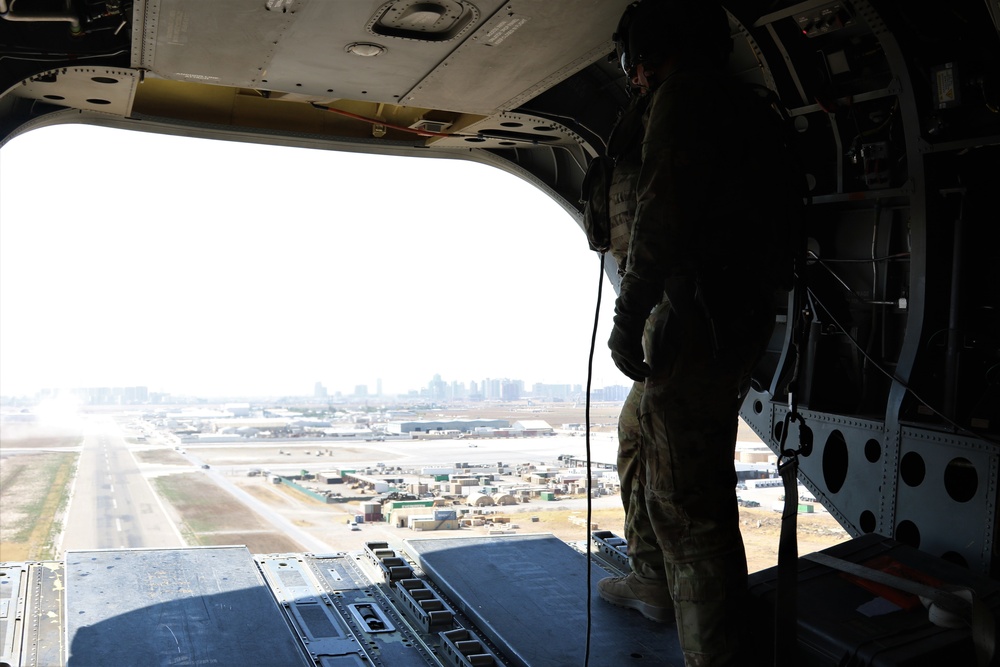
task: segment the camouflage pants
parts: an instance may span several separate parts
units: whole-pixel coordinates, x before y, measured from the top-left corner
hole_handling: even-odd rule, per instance
[[[620,483],[620,492],[625,515],[624,531],[626,539],[631,569],[645,581],[665,581],[664,560],[645,507],[645,468],[640,451],[641,440],[640,406],[643,393],[643,384],[635,382],[625,401],[618,421],[618,451],[617,460]]]
[[[736,503],[734,457],[741,387],[762,354],[773,327],[773,311],[763,300],[733,327],[727,346],[717,352],[712,346],[706,320],[697,317],[672,320],[668,308],[660,307],[651,318],[652,333],[647,328],[647,356],[654,373],[644,384],[633,387],[623,409],[619,424],[619,467],[626,518],[625,532],[633,571],[642,578],[667,580],[674,603],[678,634],[688,667],[738,664],[739,611],[746,591],[747,568]]]

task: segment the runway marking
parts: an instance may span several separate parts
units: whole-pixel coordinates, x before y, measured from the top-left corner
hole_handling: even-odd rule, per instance
[[[113,485],[109,485],[109,491],[110,493],[114,493],[114,489]]]
[[[112,505],[114,509],[117,509],[117,503],[116,499],[112,499]]]
[[[122,529],[122,524],[120,519],[116,518],[115,520],[116,526],[118,532],[122,532],[123,528]]]

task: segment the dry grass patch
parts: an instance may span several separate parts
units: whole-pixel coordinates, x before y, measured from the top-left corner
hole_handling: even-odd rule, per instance
[[[273,553],[279,551],[303,551],[302,546],[276,531],[273,526],[234,497],[200,473],[183,473],[160,477],[151,480],[160,495],[176,509],[182,520],[182,532],[189,543],[196,545],[210,545],[244,543],[254,553]]]
[[[68,452],[41,452],[37,453],[4,456],[0,465],[0,561],[47,560],[56,556],[54,542],[61,529],[61,522],[67,505],[70,486],[80,454]]]
[[[279,484],[275,486],[278,491],[288,496],[298,503],[313,505],[324,507],[330,504],[321,501],[314,497],[286,484]]]
[[[141,463],[190,466],[193,465],[190,461],[183,457],[172,449],[151,449],[147,450],[134,451],[135,456]]]
[[[302,547],[295,541],[279,533],[272,531],[250,532],[243,531],[238,534],[218,533],[205,534],[200,537],[200,544],[204,546],[221,546],[237,544],[245,545],[252,554],[290,553],[297,553],[303,551]]]

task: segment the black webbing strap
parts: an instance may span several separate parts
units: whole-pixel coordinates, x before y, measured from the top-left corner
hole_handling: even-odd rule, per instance
[[[804,287],[798,284],[801,280],[801,266],[795,272],[797,287],[793,292],[794,305],[789,310],[799,312],[792,330],[791,346],[794,353],[794,364],[791,377],[787,385],[789,405],[779,437],[778,455],[778,470],[783,480],[784,492],[784,502],[779,541],[777,571],[777,585],[774,614],[773,654],[775,667],[797,667],[797,587],[798,565],[797,543],[798,483],[798,456],[811,454],[812,447],[812,433],[798,412],[797,393],[801,355],[801,346],[812,319],[812,308],[801,304]],[[799,447],[793,450],[785,448],[792,421],[799,422]]]
[[[789,411],[785,417],[781,437],[778,469],[783,481],[784,491],[784,502],[779,539],[774,626],[774,667],[797,667],[796,655],[797,649],[797,587],[798,565],[797,540],[798,488],[798,454],[809,455],[812,447],[812,433],[798,413],[793,400]],[[799,447],[794,450],[784,448],[792,421],[799,421]]]

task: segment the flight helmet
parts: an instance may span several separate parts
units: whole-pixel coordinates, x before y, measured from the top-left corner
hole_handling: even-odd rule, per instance
[[[627,77],[631,77],[640,62],[660,62],[673,55],[696,58],[712,66],[722,66],[733,48],[728,17],[722,6],[708,0],[639,0],[630,4],[623,13],[613,37],[619,62]]]

